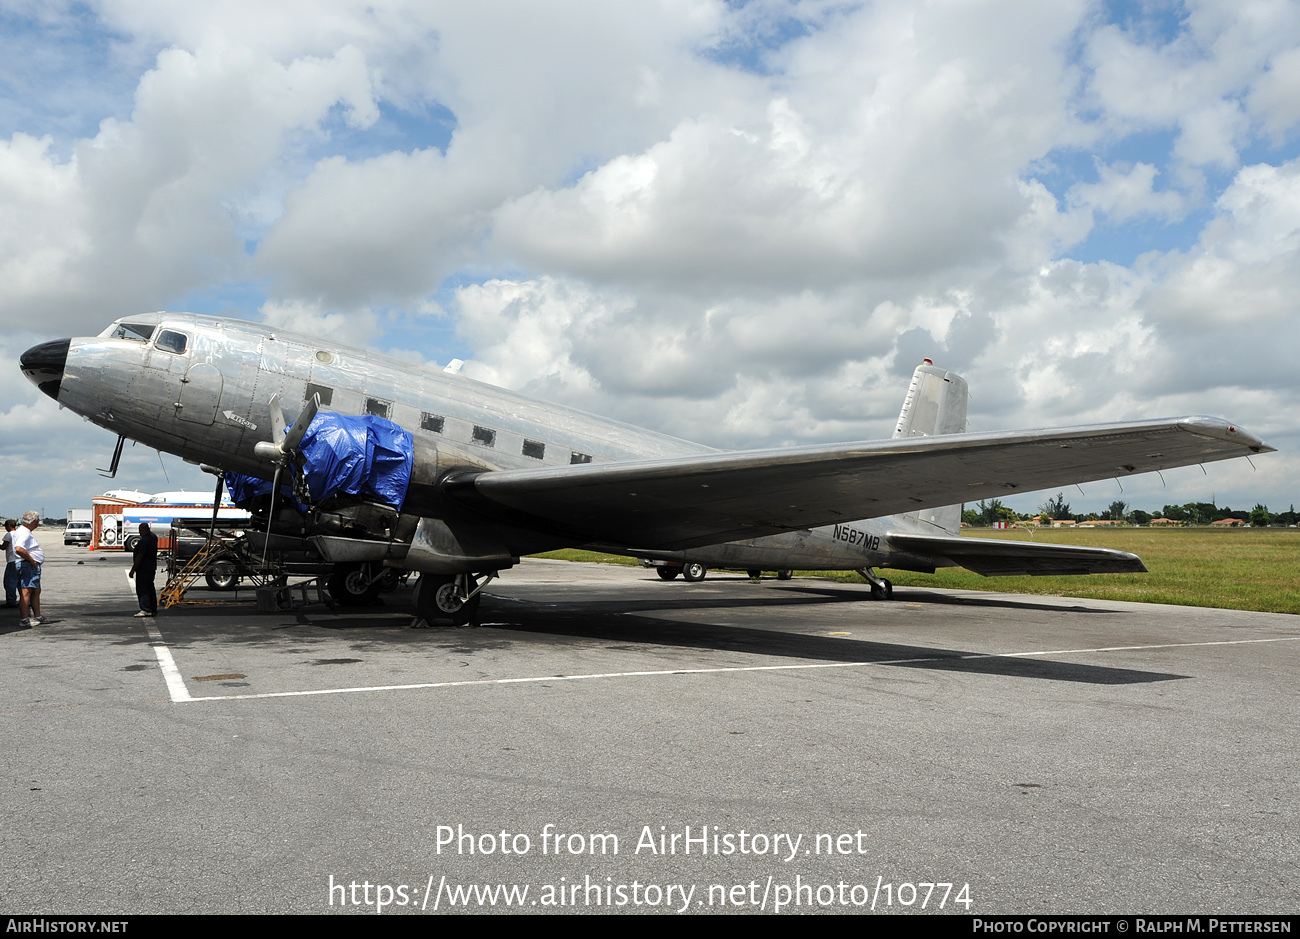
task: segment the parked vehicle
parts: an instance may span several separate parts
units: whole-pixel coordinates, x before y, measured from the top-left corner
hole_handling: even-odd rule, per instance
[[[89,546],[92,540],[93,530],[92,522],[88,520],[76,521],[69,520],[64,531],[64,545],[83,544]]]

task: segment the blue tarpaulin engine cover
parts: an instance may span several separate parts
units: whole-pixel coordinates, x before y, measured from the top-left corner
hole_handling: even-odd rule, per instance
[[[319,411],[301,442],[300,449],[305,459],[304,474],[313,501],[318,502],[335,495],[352,495],[376,499],[400,510],[409,484],[413,461],[413,435],[397,424],[375,415],[348,416],[329,411]]]
[[[349,495],[375,499],[400,510],[408,488],[413,460],[413,436],[399,425],[378,416],[348,416],[329,411],[319,411],[304,436],[299,448],[305,459],[304,475],[312,500],[317,503],[336,495]],[[270,493],[273,484],[267,480],[227,472],[225,479],[232,501],[243,508],[253,496]],[[282,483],[281,494],[292,497],[292,488]]]
[[[225,487],[233,503],[242,508],[247,508],[248,503],[256,496],[270,494],[272,487],[272,481],[229,472],[224,475]],[[281,484],[281,496],[292,495],[291,487]]]

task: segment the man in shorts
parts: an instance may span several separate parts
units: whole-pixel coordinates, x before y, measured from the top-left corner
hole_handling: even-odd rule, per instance
[[[16,555],[20,594],[19,599],[20,626],[37,627],[44,622],[40,609],[41,579],[41,568],[45,559],[44,552],[33,533],[40,523],[40,514],[35,511],[28,511],[21,516],[20,524],[10,535],[11,544]]]

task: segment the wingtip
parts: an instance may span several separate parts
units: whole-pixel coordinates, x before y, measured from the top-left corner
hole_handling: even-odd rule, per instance
[[[1179,424],[1189,431],[1223,440],[1235,442],[1253,453],[1275,452],[1276,448],[1267,445],[1262,439],[1238,425],[1223,419],[1209,416],[1198,415],[1180,419]]]

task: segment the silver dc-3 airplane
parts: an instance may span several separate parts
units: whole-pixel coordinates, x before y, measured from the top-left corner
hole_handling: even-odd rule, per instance
[[[281,492],[280,473],[287,470],[296,498],[262,494],[251,505],[272,549],[303,547],[333,567],[345,601],[365,599],[386,568],[417,572],[416,613],[429,623],[465,623],[474,617],[483,584],[527,554],[576,545],[658,561],[665,578],[683,569],[691,580],[709,565],[741,569],[849,569],[863,572],[879,597],[891,590],[874,568],[926,571],[957,564],[987,575],[1145,571],[1137,556],[1112,550],[959,538],[960,503],[1272,451],[1258,437],[1222,419],[1194,417],[995,433],[966,433],[966,382],[928,363],[916,368],[893,439],[727,452],[477,382],[451,370],[422,366],[318,338],[244,321],[178,312],[122,317],[94,338],[65,339],[38,344],[21,355],[21,369],[48,397],[119,436],[113,467],[127,438],[219,471],[274,482],[268,493]],[[321,449],[324,439],[353,441],[355,453]]]

